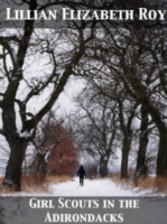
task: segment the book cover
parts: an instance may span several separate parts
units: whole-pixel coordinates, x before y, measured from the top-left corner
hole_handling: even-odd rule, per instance
[[[163,0],[150,2],[146,0],[139,1],[103,0],[92,1],[88,0],[0,0],[0,140],[0,170],[1,174],[0,191],[0,223],[4,224],[75,223],[136,223],[166,224],[165,214],[167,206],[166,196],[167,190],[167,125],[167,65],[167,2]]]

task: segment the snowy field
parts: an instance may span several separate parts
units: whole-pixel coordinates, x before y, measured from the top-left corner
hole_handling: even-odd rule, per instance
[[[141,191],[137,188],[131,188],[126,186],[122,186],[119,184],[114,183],[112,180],[107,178],[103,179],[92,180],[86,179],[85,180],[84,186],[82,187],[79,186],[79,182],[77,178],[72,179],[74,180],[67,182],[69,183],[62,183],[55,185],[50,185],[48,189],[50,193],[55,195],[56,196],[137,196],[151,193],[151,190],[147,191]]]
[[[142,190],[138,188],[136,188],[132,186],[123,185],[114,183],[111,179],[108,178],[91,180],[87,179],[85,179],[84,186],[80,188],[78,178],[73,178],[72,180],[65,182],[57,184],[50,184],[48,187],[48,192],[33,192],[33,191],[28,193],[26,192],[15,193],[9,194],[2,194],[2,196],[12,195],[13,196],[31,196],[35,195],[40,196],[75,196],[105,196],[115,197],[120,196],[131,196],[138,196],[167,196],[163,193],[158,193],[157,194],[156,189],[152,189]]]

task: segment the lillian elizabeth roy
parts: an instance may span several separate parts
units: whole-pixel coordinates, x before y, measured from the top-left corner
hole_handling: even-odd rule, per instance
[[[90,9],[80,10],[74,10],[69,8],[65,8],[50,10],[43,10],[39,11],[37,10],[33,10],[33,14],[31,10],[19,9],[6,8],[6,20],[57,20],[57,18],[63,20],[112,20],[116,21],[117,20],[123,21],[124,20],[134,20],[136,16],[134,10],[109,10],[105,9],[101,10],[94,10]],[[140,8],[139,7],[137,16],[139,20],[165,20],[166,14],[167,14],[167,10],[149,10],[145,8]]]

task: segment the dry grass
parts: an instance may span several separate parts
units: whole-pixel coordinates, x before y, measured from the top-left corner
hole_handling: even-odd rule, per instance
[[[156,188],[158,192],[163,192],[167,193],[167,178],[158,177],[156,178],[154,183]]]
[[[140,179],[138,182],[138,187],[145,189],[152,188],[155,186],[155,178],[153,177],[149,177],[145,179]]]
[[[46,182],[49,183],[60,183],[65,182],[71,179],[71,177],[66,175],[61,175],[57,176],[49,175],[48,177],[47,175]]]
[[[110,177],[114,183],[118,184],[122,184],[122,180],[120,178],[120,174],[116,173],[109,175],[109,179]]]
[[[66,175],[62,175],[56,176],[50,175],[46,177],[45,181],[41,182],[38,182],[33,174],[29,175],[23,175],[22,180],[22,191],[27,192],[47,192],[48,186],[50,184],[56,184],[60,183],[65,182],[71,179],[71,177]],[[152,188],[156,190],[156,192],[162,192],[167,193],[167,178],[163,178],[161,177],[157,178],[153,177],[147,177],[149,178],[139,180],[138,185],[139,188],[143,189],[147,189]],[[120,174],[116,173],[108,176],[117,184],[120,185],[125,185],[132,186],[132,182],[133,183],[131,179],[125,179],[121,180],[120,178]],[[15,190],[11,189],[7,189],[2,187],[2,185],[0,187],[0,194],[7,193],[12,193],[10,192]],[[0,184],[2,184],[3,178],[1,176],[0,179]]]
[[[146,189],[153,188],[156,192],[167,193],[167,178],[157,177],[158,178],[154,177],[148,177],[148,178],[141,180],[139,180],[138,186],[143,189]]]
[[[64,182],[69,180],[70,178],[70,177],[65,175],[55,176],[47,176],[45,180],[39,181],[36,178],[34,174],[30,174],[32,175],[23,175],[22,178],[22,191],[27,192],[47,192],[48,186],[49,184],[53,183],[55,184]],[[9,188],[5,188],[2,186],[3,178],[4,177],[0,177],[0,194],[7,193],[15,192],[14,191],[14,189]]]
[[[154,189],[155,192],[160,193],[167,193],[167,178],[158,177],[160,178],[152,177],[148,177],[144,179],[140,179],[138,182],[138,187],[141,189]],[[130,186],[134,186],[133,179],[132,177],[127,179],[120,179],[120,174],[118,173],[116,173],[109,176],[116,184],[126,186],[124,185]]]
[[[120,173],[112,173],[114,174],[110,175],[109,176],[115,184],[121,185],[125,186],[123,185],[129,185],[129,186],[133,184],[131,178],[127,178],[123,179],[120,178]]]
[[[31,175],[23,175],[22,178],[22,191],[26,192],[30,192],[34,191],[38,192],[43,191],[47,191],[47,184],[46,184],[44,180],[44,182],[40,182],[36,181],[35,177],[32,173]]]

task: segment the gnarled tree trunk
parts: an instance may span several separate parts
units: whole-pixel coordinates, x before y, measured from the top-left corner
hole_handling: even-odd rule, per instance
[[[26,140],[18,139],[10,146],[11,149],[5,175],[3,182],[3,185],[6,186],[6,185],[12,188],[16,191],[20,191],[21,189],[21,182],[22,166],[26,150],[28,143]]]

